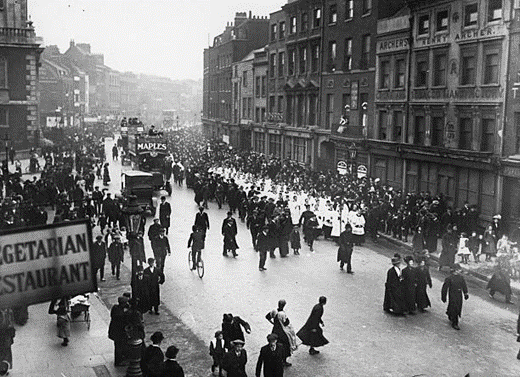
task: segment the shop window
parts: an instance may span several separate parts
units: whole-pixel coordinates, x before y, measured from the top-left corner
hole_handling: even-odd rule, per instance
[[[498,84],[499,70],[499,65],[500,61],[499,57],[500,53],[500,49],[495,46],[484,46],[484,77],[483,84]]]
[[[473,119],[470,117],[461,117],[459,121],[459,149],[466,150],[471,150],[473,125]]]
[[[434,72],[433,83],[434,86],[446,86],[447,60],[447,52],[440,52],[435,53],[433,63]]]
[[[269,137],[269,154],[270,154],[276,157],[281,157],[281,135],[270,134]]]
[[[464,10],[464,26],[467,27],[476,26],[478,21],[478,4],[476,3],[471,3],[473,4],[469,4],[465,5]]]
[[[346,0],[345,7],[345,19],[348,20],[352,19],[354,15],[354,0]]]
[[[428,35],[430,25],[429,14],[424,14],[418,17],[418,34],[419,36]]]
[[[395,70],[394,87],[397,88],[404,88],[405,84],[406,72],[406,64],[405,59],[397,59],[395,63]]]
[[[482,121],[481,149],[481,151],[490,152],[494,151],[495,136],[496,120],[493,118],[483,118]]]
[[[386,160],[382,159],[376,159],[375,164],[375,177],[380,179],[382,184],[386,184],[387,178],[386,174],[387,172]]]
[[[380,63],[380,89],[388,89],[390,86],[390,61],[388,60],[381,60]]]
[[[416,69],[415,86],[418,87],[426,87],[428,83],[428,68],[429,70],[428,55],[426,54],[420,54],[422,55],[417,55],[416,62]]]
[[[336,24],[337,20],[337,6],[336,4],[332,4],[329,8],[329,24]]]
[[[460,85],[475,85],[476,81],[476,48],[472,48],[470,49],[466,49],[461,52],[461,66]]]
[[[478,205],[479,178],[479,171],[472,169],[464,169],[462,168],[458,170],[457,200],[457,206],[462,207],[466,202],[471,205],[476,204]]]
[[[421,115],[419,116],[415,116],[415,137],[414,144],[420,145],[424,145],[425,141],[426,126],[425,125],[425,117]]]
[[[379,120],[378,135],[378,139],[381,140],[387,140],[387,131],[388,113],[385,111],[380,111],[379,114]]]
[[[448,10],[443,10],[436,13],[436,32],[443,32],[448,30]]]
[[[488,0],[488,22],[499,21],[502,17],[502,0]]]
[[[403,112],[399,111],[395,111],[393,114],[393,135],[392,140],[396,142],[401,142],[402,138],[402,132],[404,120],[404,116]]]
[[[444,117],[437,116],[433,116],[435,117],[432,117],[432,140],[431,142],[432,146],[443,147],[444,145],[444,125],[445,121]]]
[[[487,216],[485,215],[492,217],[495,213],[495,176],[494,172],[481,172],[481,177],[482,181],[481,185],[480,202],[480,206],[481,214]]]

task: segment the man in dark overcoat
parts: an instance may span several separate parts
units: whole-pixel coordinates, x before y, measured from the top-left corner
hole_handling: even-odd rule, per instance
[[[112,270],[112,275],[115,275],[117,280],[120,280],[120,267],[123,262],[124,256],[124,252],[123,245],[119,236],[117,234],[108,249],[108,257],[111,264]]]
[[[160,285],[164,283],[165,279],[163,272],[155,266],[155,258],[149,258],[148,261],[149,266],[144,271],[144,275],[148,282],[149,295],[150,299],[150,304],[153,308],[156,315],[159,315],[160,295]],[[152,309],[148,312],[152,315]]]
[[[162,195],[161,199],[161,203],[159,206],[159,217],[161,225],[165,230],[166,234],[168,234],[168,230],[170,226],[170,222],[171,212],[172,212],[170,203],[166,202],[166,197]]]
[[[453,230],[457,228],[455,228],[450,226],[447,231],[442,237],[441,244],[442,242],[442,249],[441,254],[439,258],[439,271],[445,266],[450,266],[455,263],[455,258],[457,251],[458,237]]]
[[[300,329],[296,335],[301,339],[303,344],[310,346],[309,353],[312,355],[318,354],[320,352],[314,348],[319,347],[328,344],[329,342],[323,335],[323,331],[320,325],[324,325],[322,320],[322,316],[324,312],[324,306],[327,301],[326,297],[321,296],[318,303],[313,308],[309,317],[304,326]]]
[[[199,207],[199,213],[196,214],[194,225],[199,229],[205,234],[210,227],[208,214],[204,212],[204,207],[200,206],[202,207]]]
[[[402,273],[400,268],[401,258],[395,255],[391,260],[392,266],[387,273],[387,279],[385,285],[385,292],[383,308],[385,312],[392,313],[398,315],[404,314],[405,308],[405,303],[403,285]]]
[[[347,273],[353,274],[351,263],[351,260],[353,249],[352,227],[348,224],[347,224],[344,231],[340,234],[338,242],[339,246],[337,255],[337,259],[340,263],[340,269],[343,270],[344,264],[347,264]]]
[[[163,227],[160,231],[159,236],[155,240],[155,247],[153,250],[154,256],[157,262],[157,267],[162,271],[164,271],[164,267],[165,259],[167,255],[171,255],[171,251],[170,246],[168,239],[165,234],[165,230]]]
[[[100,281],[105,281],[104,276],[104,271],[105,261],[107,254],[106,243],[102,240],[104,236],[98,235],[95,242],[92,245],[92,252],[94,259],[92,262],[94,270],[94,273],[97,277],[97,271],[100,270]]]
[[[460,273],[460,266],[458,263],[451,266],[451,275],[446,278],[442,287],[441,294],[441,299],[445,304],[448,295],[448,307],[446,313],[454,329],[460,330],[458,323],[461,316],[463,301],[463,296],[466,301],[469,297],[467,286],[464,277]]]
[[[115,366],[121,366],[125,360],[128,340],[125,330],[125,326],[129,323],[129,307],[128,303],[129,299],[124,296],[118,297],[118,304],[114,305],[111,310],[111,319],[108,331],[108,336],[114,343],[114,362]]]
[[[227,373],[227,377],[247,377],[245,366],[247,362],[247,353],[245,349],[243,349],[245,342],[239,339],[236,339],[230,343],[232,343],[233,348],[224,355],[223,364],[223,368]]]
[[[262,271],[266,270],[265,265],[268,250],[270,249],[271,244],[268,233],[269,233],[269,229],[267,225],[265,225],[260,232],[257,237],[256,249],[257,249],[260,255],[259,266],[259,270]]]
[[[285,359],[284,350],[284,345],[277,342],[278,338],[276,334],[272,333],[267,336],[268,344],[262,347],[259,356],[256,367],[256,377],[260,377],[261,375],[262,365],[264,369],[264,377],[283,377],[284,371],[284,363]]]
[[[236,220],[232,216],[233,214],[230,210],[227,214],[227,218],[223,220],[222,227],[222,235],[224,236],[223,255],[226,256],[228,251],[232,251],[233,257],[237,256],[236,250],[238,247],[236,240],[237,230]]]

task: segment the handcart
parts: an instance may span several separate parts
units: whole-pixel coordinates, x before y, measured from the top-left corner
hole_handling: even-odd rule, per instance
[[[80,295],[73,297],[70,301],[71,318],[71,322],[85,322],[87,325],[87,329],[90,330],[90,326],[91,320],[89,311],[90,307],[89,296],[87,295]]]

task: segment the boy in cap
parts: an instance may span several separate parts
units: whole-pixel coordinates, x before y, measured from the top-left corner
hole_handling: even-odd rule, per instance
[[[263,364],[264,372],[264,377],[282,377],[284,370],[284,363],[285,359],[283,345],[278,343],[278,337],[275,333],[270,333],[267,337],[268,344],[262,347],[261,349],[256,367],[256,377],[260,377]]]

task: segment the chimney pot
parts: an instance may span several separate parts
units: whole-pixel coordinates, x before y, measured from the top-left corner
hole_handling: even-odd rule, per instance
[[[250,9],[249,13],[249,17],[251,20],[252,16],[252,12]]]

